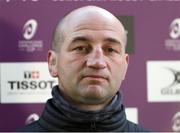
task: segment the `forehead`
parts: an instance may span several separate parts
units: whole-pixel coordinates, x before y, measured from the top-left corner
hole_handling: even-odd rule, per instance
[[[79,12],[72,14],[70,14],[67,18],[65,22],[67,29],[72,30],[82,28],[95,28],[100,29],[107,28],[112,30],[113,29],[117,29],[117,31],[122,31],[123,33],[123,27],[119,20],[116,18],[111,14],[104,12],[97,12],[91,11],[87,12],[83,12],[85,13]],[[91,27],[92,26],[94,27]]]
[[[96,32],[100,33],[99,36],[102,35],[103,35],[103,31],[108,34],[105,35],[112,34],[116,35],[116,38],[120,39],[123,43],[124,33],[124,29],[122,25],[117,18],[116,18],[110,14],[107,15],[102,13],[98,13],[90,12],[92,13],[79,14],[71,15],[71,17],[69,16],[66,20],[64,28],[65,37],[67,37],[71,35],[72,34],[79,33],[83,34],[87,34],[89,32]]]

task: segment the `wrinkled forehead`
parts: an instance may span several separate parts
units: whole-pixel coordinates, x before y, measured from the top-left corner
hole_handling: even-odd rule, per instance
[[[126,32],[123,26],[119,20],[112,14],[106,10],[98,7],[92,6],[87,6],[75,10],[71,12],[67,15],[61,21],[58,25],[56,29],[55,40],[55,42],[59,42],[58,39],[66,40],[71,34],[82,29],[82,30],[86,29],[91,30],[104,30],[113,31],[113,33],[117,35],[121,43],[126,47],[127,37]],[[61,36],[61,37],[58,36],[62,35]]]
[[[116,17],[109,12],[101,8],[91,7],[85,7],[76,10],[67,15],[64,20],[64,27],[67,27],[63,29],[66,31],[64,32],[69,31],[73,31],[77,29],[86,28],[90,29],[91,27],[92,29],[93,30],[99,30],[103,29],[114,30],[123,34],[125,34],[121,32],[125,32],[123,25],[120,22]]]

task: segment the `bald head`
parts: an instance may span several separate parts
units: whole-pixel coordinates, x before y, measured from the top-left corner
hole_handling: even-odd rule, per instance
[[[52,49],[56,51],[59,49],[60,49],[60,45],[64,42],[66,36],[67,37],[68,37],[68,33],[70,33],[74,31],[76,31],[76,29],[87,28],[86,25],[93,25],[93,29],[90,30],[100,30],[104,28],[105,25],[108,30],[116,29],[119,33],[120,31],[120,36],[121,44],[125,47],[127,41],[127,37],[126,32],[121,22],[112,14],[106,10],[102,8],[95,6],[86,6],[74,10],[65,16],[58,24],[55,30],[54,35],[52,47]],[[89,28],[91,28],[90,26]]]

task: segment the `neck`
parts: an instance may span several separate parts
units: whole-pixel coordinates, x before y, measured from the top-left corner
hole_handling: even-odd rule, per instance
[[[90,111],[95,111],[103,109],[104,107],[108,105],[111,100],[111,99],[103,103],[97,104],[93,104],[79,103],[72,103],[71,101],[72,104],[79,108],[83,110]]]
[[[106,106],[111,102],[113,98],[109,98],[109,99],[103,102],[99,103],[95,104],[97,103],[88,104],[90,103],[81,102],[77,102],[75,101],[71,98],[62,92],[63,93],[61,93],[64,99],[74,106],[79,108],[80,109],[87,111],[95,111],[100,110],[104,108]]]

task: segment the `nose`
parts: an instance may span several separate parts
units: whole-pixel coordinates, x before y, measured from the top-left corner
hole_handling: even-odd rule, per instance
[[[89,67],[96,69],[104,69],[106,67],[106,63],[102,48],[100,47],[96,47],[98,48],[93,49],[89,54],[87,57],[87,60],[86,65]]]

